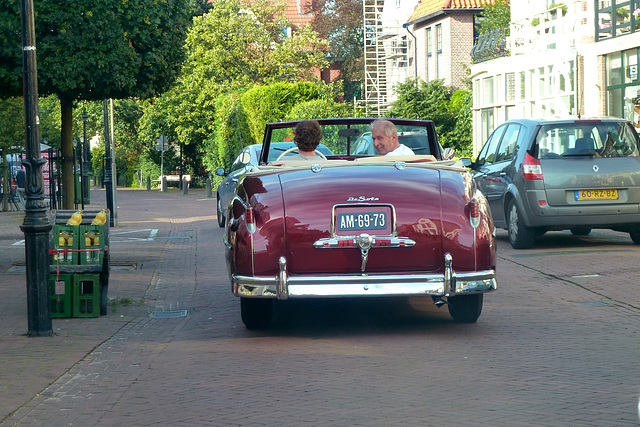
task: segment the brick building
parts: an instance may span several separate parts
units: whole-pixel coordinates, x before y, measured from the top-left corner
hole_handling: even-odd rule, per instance
[[[483,11],[482,5],[495,2],[493,0],[421,0],[408,20],[406,24],[413,34],[415,45],[415,50],[413,54],[417,59],[416,66],[413,74],[425,81],[444,79],[445,84],[456,90],[466,87],[463,82],[467,75],[467,71],[471,62],[470,53],[474,44],[474,27],[475,17]]]

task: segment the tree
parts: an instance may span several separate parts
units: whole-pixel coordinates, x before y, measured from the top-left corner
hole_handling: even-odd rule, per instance
[[[312,0],[310,9],[315,15],[311,25],[321,36],[329,41],[329,57],[333,60],[342,62],[342,78],[347,82],[364,80],[364,66],[363,62],[364,42],[362,0]]]
[[[0,167],[2,167],[2,180],[5,185],[3,184],[2,211],[8,210],[9,180],[9,168],[6,159],[8,154],[20,152],[26,138],[24,122],[24,106],[23,99],[15,97],[2,100],[0,98]]]
[[[495,0],[492,2],[487,1],[483,6],[484,10],[482,14],[481,22],[477,30],[479,35],[495,30],[501,30],[505,31],[505,36],[509,36],[509,31],[511,15],[510,10],[510,0]]]
[[[399,98],[391,105],[389,112],[390,117],[399,117],[411,119],[434,120],[439,141],[444,147],[453,147],[458,154],[469,154],[471,150],[472,138],[472,120],[471,113],[472,99],[470,90],[459,90],[451,94],[450,89],[444,85],[444,80],[434,80],[427,83],[423,81],[409,79],[405,82],[400,84],[395,88]]]
[[[95,0],[43,0],[35,3],[39,93],[43,95],[56,94],[61,102],[61,144],[63,160],[62,168],[64,192],[63,207],[71,210],[73,206],[72,122],[74,102],[81,100],[121,99],[131,97],[147,98],[164,91],[174,82],[184,56],[183,43],[192,12],[193,0],[143,0],[136,2],[121,0],[106,2]],[[22,70],[20,28],[20,3],[12,0],[0,0],[0,81],[0,97],[20,94],[22,89]]]
[[[225,111],[218,117],[219,98],[231,93],[242,93],[256,84],[294,81],[311,78],[311,71],[328,65],[324,55],[327,44],[310,27],[283,38],[282,29],[292,26],[285,19],[282,4],[264,0],[252,2],[246,5],[238,0],[217,0],[208,14],[195,18],[186,40],[187,57],[177,84],[153,102],[145,111],[141,126],[141,138],[147,145],[152,145],[161,132],[185,146],[185,151],[198,158],[206,158],[205,162],[208,168],[221,165],[216,157],[216,120],[231,114]]]

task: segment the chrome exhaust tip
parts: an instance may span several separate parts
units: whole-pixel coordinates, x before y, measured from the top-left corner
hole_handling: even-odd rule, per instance
[[[433,298],[434,305],[435,305],[439,308],[443,306],[444,305],[448,304],[442,297],[436,296],[431,297]]]

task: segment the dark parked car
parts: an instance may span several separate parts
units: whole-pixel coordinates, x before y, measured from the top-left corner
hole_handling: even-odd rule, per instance
[[[217,217],[219,226],[224,228],[226,209],[231,199],[233,198],[238,181],[242,175],[253,167],[257,165],[259,156],[262,148],[262,144],[254,144],[243,148],[227,171],[223,168],[216,168],[215,174],[224,177],[223,181],[218,185],[216,193],[217,201]],[[270,157],[276,158],[281,154],[295,146],[295,142],[274,142],[270,148]],[[331,151],[321,143],[317,150],[326,155],[330,155]]]
[[[226,260],[233,293],[240,298],[241,317],[247,328],[260,328],[269,324],[275,299],[282,301],[298,298],[379,297],[423,297],[431,299],[438,306],[447,305],[453,320],[460,322],[475,322],[481,314],[484,293],[496,289],[496,250],[493,224],[485,198],[476,188],[467,168],[453,160],[442,160],[445,153],[437,140],[433,121],[394,120],[400,143],[407,142],[418,155],[380,156],[372,151],[372,140],[367,135],[372,119],[318,119],[323,132],[323,142],[331,151],[326,160],[316,162],[289,160],[271,154],[272,141],[281,141],[294,130],[297,122],[269,123],[267,127],[258,164],[241,177],[227,212],[224,238]]]
[[[477,185],[488,200],[495,225],[507,230],[511,245],[518,249],[532,247],[535,237],[543,234],[547,231],[569,229],[574,235],[588,235],[593,228],[605,228],[629,233],[634,244],[640,244],[640,156],[638,135],[630,122],[615,118],[567,120],[511,120],[498,127],[490,136],[473,163],[465,158]]]

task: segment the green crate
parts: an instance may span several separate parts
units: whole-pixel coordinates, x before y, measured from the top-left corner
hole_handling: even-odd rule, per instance
[[[79,225],[79,250],[92,249],[103,249],[105,245],[105,225]],[[104,250],[98,251],[79,252],[79,264],[84,265],[91,265],[95,264],[102,265],[104,258]],[[87,233],[90,233],[94,237],[91,239],[87,237]]]
[[[54,225],[53,230],[53,235],[52,248],[55,249],[77,250],[79,246],[80,235],[79,226],[69,225]],[[71,253],[52,254],[51,259],[51,264],[54,265],[58,264],[63,265],[78,265],[78,252],[69,252]],[[73,241],[63,240],[62,236],[70,236]]]
[[[73,317],[100,317],[100,274],[75,274],[73,277],[73,296],[72,300],[73,308]]]
[[[50,288],[51,313],[52,317],[72,317],[72,288],[73,282],[71,274],[50,274],[49,282]]]

